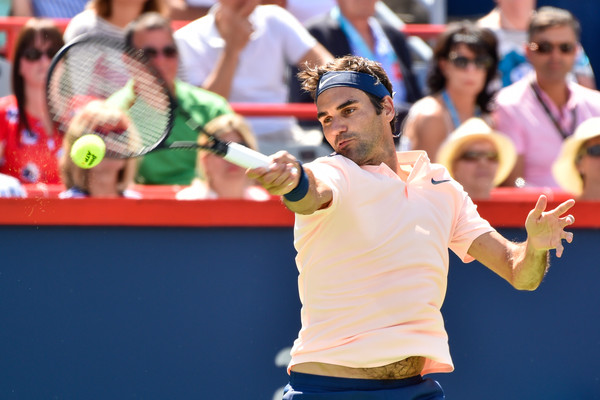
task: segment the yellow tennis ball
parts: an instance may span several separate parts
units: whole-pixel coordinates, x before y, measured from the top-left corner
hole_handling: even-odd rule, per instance
[[[85,169],[91,168],[99,164],[102,160],[105,154],[106,146],[103,140],[98,135],[92,134],[87,134],[82,136],[73,143],[70,153],[70,156],[74,163],[78,166]]]

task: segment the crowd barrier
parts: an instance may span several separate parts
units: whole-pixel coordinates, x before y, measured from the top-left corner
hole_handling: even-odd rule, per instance
[[[5,48],[0,50],[0,54],[4,54],[7,59],[12,59],[12,51],[16,39],[21,28],[29,18],[27,17],[0,17],[0,32],[6,33],[6,39]],[[445,25],[417,24],[406,24],[403,32],[409,36],[418,36],[425,40],[434,38],[445,29]],[[66,19],[54,19],[57,25],[60,29],[64,30],[70,20]],[[179,21],[172,21],[173,30],[177,30],[191,21]]]

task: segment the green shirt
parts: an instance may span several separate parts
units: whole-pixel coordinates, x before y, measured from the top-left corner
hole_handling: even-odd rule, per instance
[[[174,112],[174,122],[172,130],[166,141],[167,146],[175,141],[197,141],[198,132],[190,128],[187,124],[188,117],[186,113],[193,117],[194,121],[203,126],[216,117],[224,114],[228,114],[233,112],[226,99],[214,93],[177,80],[175,84],[175,97],[178,104]],[[158,150],[146,154],[142,159],[139,165],[136,181],[142,184],[170,184],[189,185],[195,176],[197,151],[189,150]]]

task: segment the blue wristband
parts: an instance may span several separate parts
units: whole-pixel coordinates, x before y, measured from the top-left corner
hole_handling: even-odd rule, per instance
[[[304,198],[308,192],[309,188],[309,182],[308,177],[305,172],[303,168],[301,163],[299,163],[300,171],[300,177],[299,181],[297,185],[293,190],[283,196],[285,199],[291,202],[296,202]]]

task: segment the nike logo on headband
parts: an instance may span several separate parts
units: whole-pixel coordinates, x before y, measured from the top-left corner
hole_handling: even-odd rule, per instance
[[[327,79],[321,80],[321,82],[319,84],[319,88],[322,88],[326,83],[332,79],[333,79],[340,75],[341,74],[337,74],[332,76],[325,78]]]

